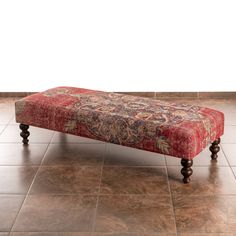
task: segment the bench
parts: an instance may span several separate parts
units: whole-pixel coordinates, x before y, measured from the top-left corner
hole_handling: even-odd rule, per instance
[[[20,134],[23,139],[23,144],[28,144],[28,138],[30,134],[28,130],[30,125],[38,127],[71,134],[112,143],[163,154],[173,156],[181,159],[183,182],[188,183],[193,172],[191,167],[193,163],[193,158],[211,143],[210,149],[212,160],[218,157],[220,138],[224,130],[224,114],[213,109],[185,104],[179,104],[158,100],[121,94],[70,87],[58,87],[37,93],[15,102],[16,116],[16,122],[20,124],[21,133]]]

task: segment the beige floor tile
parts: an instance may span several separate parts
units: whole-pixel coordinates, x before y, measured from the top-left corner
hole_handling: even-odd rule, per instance
[[[221,141],[222,145],[224,143],[236,143],[236,134],[235,136],[236,130],[236,126],[229,126],[225,125],[224,135],[222,136]]]
[[[121,233],[123,232],[115,233],[99,233],[95,232],[94,234],[93,232],[93,236],[176,236],[176,234],[174,233],[149,233],[151,232],[145,233],[136,233],[138,232],[132,233]]]
[[[0,125],[0,136],[1,134],[6,127],[6,125]]]
[[[0,195],[0,231],[10,231],[18,212],[21,206],[24,199],[24,196],[8,195]]]
[[[178,234],[178,236],[236,236],[236,234],[232,233],[182,233]]]
[[[222,148],[226,156],[227,160],[228,160],[230,165],[232,166],[236,166],[236,143],[234,144],[222,144]]]
[[[0,161],[0,165],[39,165],[45,154],[48,144],[32,144],[25,146],[23,144],[7,143],[0,143],[0,150],[1,156]]]
[[[99,190],[100,181],[101,175],[101,167],[97,166],[70,166],[72,167],[66,166],[43,166],[45,167],[40,167],[35,180],[33,184],[31,189],[30,194],[97,194]]]
[[[0,166],[0,194],[26,194],[29,188],[36,173],[37,169],[37,167],[33,167],[9,166]]]
[[[128,232],[151,233],[175,233],[174,219],[172,213],[170,198],[168,197],[160,197],[157,195],[128,195],[124,196],[120,195],[108,195],[106,196],[100,196],[99,198],[95,229],[96,232]]]
[[[149,167],[150,168],[140,167],[104,167],[102,173],[101,194],[149,194],[168,195],[169,193],[167,178],[166,169],[165,167],[159,167],[155,168]]]
[[[59,236],[94,236],[93,233],[87,232],[63,232],[59,233]]]
[[[211,151],[210,153],[209,147],[207,147],[193,159],[193,166],[229,166],[228,162],[222,150],[219,151],[217,160],[212,160],[210,156],[211,156]],[[167,166],[181,166],[181,158],[178,158],[170,156],[166,156],[166,160]]]
[[[228,125],[236,125],[236,111],[234,112],[227,112],[223,113],[225,114],[225,124]]]
[[[12,232],[11,231],[10,236],[59,236],[59,233],[51,232]]]
[[[182,180],[182,176],[180,173],[180,168],[176,167],[168,167],[168,172],[171,190],[173,195],[184,195],[188,196],[193,195],[197,195],[202,196],[207,195],[234,194],[236,194],[236,180],[234,176],[230,167],[217,167],[211,166],[207,167],[193,167],[193,175],[191,178],[191,184],[183,184],[181,178]]]
[[[173,198],[176,218],[177,229],[178,233],[191,233],[191,236],[193,232],[201,233],[232,233],[236,232],[236,196],[190,196],[183,195]]]
[[[19,123],[17,123],[15,119],[15,114],[12,119],[9,121],[9,125],[19,125]]]
[[[96,196],[89,196],[69,195],[65,196],[61,195],[40,195],[36,196],[30,195],[32,196],[28,196],[21,210],[13,227],[13,231],[34,232],[40,232],[38,231],[49,232],[74,231],[87,232],[91,231],[93,223],[97,198]]]
[[[8,124],[12,119],[14,115],[13,111],[11,110],[13,109],[1,108],[0,109],[0,124],[3,125]]]
[[[44,159],[43,164],[44,165],[69,165],[67,166],[76,165],[102,165],[105,153],[105,144],[74,144],[70,143],[66,144],[65,143],[63,144],[51,144],[49,147]]]
[[[29,129],[30,135],[28,139],[29,139],[29,144],[32,143],[49,143],[53,135],[54,131],[38,128],[34,127],[30,127]],[[4,130],[0,136],[0,143],[7,143],[5,142],[14,143],[20,143],[22,142],[22,138],[20,137],[20,133],[21,131],[18,126],[19,125],[8,125],[5,130]]]
[[[236,177],[236,167],[231,167],[235,177]]]
[[[105,160],[104,164],[106,165],[121,166],[165,166],[165,160],[164,155],[136,149],[122,146],[113,144],[107,144],[107,146]]]
[[[200,106],[205,106],[210,108],[219,110],[223,112],[236,112],[236,108],[235,103],[236,105],[236,99],[200,99],[199,102]]]

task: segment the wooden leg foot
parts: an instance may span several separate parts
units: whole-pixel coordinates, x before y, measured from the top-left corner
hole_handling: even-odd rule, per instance
[[[190,181],[190,176],[192,175],[193,171],[191,167],[193,163],[193,160],[181,159],[181,164],[183,167],[181,170],[181,174],[184,176],[183,181],[185,183],[189,183]]]
[[[23,139],[22,141],[24,145],[28,144],[29,141],[28,138],[30,134],[29,130],[28,132],[29,126],[29,125],[24,124],[20,124],[19,126],[22,131],[20,134],[20,135]]]
[[[220,151],[220,145],[219,147],[220,139],[221,138],[219,138],[215,140],[210,147],[211,148],[209,148],[212,154],[211,153],[211,158],[214,160],[216,160],[218,157],[217,153]]]

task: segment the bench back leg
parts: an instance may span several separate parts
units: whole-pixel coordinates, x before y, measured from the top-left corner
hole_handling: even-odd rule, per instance
[[[181,174],[184,176],[183,181],[185,183],[189,183],[190,181],[190,176],[192,175],[193,171],[191,167],[193,163],[193,160],[181,159],[181,164],[183,167],[181,170]]]
[[[219,137],[218,139],[217,139],[211,144],[210,148],[209,148],[211,152],[212,152],[211,157],[213,160],[216,160],[218,157],[217,153],[220,151],[220,145],[219,147],[220,139]]]
[[[20,124],[19,126],[22,131],[20,134],[20,135],[23,139],[22,141],[24,145],[28,144],[29,141],[28,138],[30,134],[29,130],[28,132],[29,126],[29,125],[24,124]]]

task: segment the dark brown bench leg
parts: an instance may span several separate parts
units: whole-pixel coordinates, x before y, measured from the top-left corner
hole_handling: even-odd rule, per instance
[[[211,148],[209,148],[212,154],[211,153],[211,158],[214,160],[216,160],[218,157],[217,153],[220,151],[220,145],[219,147],[220,139],[221,138],[219,138],[215,140],[210,147]]]
[[[19,126],[22,131],[20,134],[20,135],[23,139],[22,141],[24,145],[28,144],[29,141],[28,138],[30,134],[29,130],[28,132],[29,126],[29,125],[24,124],[20,124]]]
[[[191,167],[193,163],[193,160],[181,159],[181,164],[183,167],[181,170],[181,174],[184,176],[183,181],[185,183],[189,183],[190,181],[190,176],[192,175],[193,171]]]

